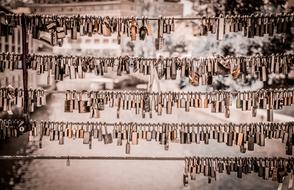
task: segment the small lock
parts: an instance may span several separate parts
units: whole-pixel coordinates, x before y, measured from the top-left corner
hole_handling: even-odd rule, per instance
[[[90,142],[90,132],[86,131],[85,133],[84,131],[83,144],[89,144]]]
[[[64,112],[73,112],[73,101],[71,100],[65,100],[64,108]]]
[[[62,131],[59,132],[59,138],[58,136],[59,140],[59,144],[62,145],[64,144],[64,132]]]
[[[79,113],[83,113],[90,112],[90,107],[88,105],[88,101],[84,100],[80,100],[79,102],[78,100],[79,109]]]
[[[254,149],[254,136],[252,135],[251,134],[248,138],[248,148],[247,146],[248,150],[249,151],[253,151]]]
[[[164,38],[160,37],[161,38],[156,38],[155,41],[155,46],[156,50],[159,50],[163,48],[164,42]]]
[[[132,18],[131,22],[130,26],[131,24],[130,29],[131,42],[132,41],[136,41],[137,29],[137,22],[135,18]]]
[[[184,173],[186,174],[183,174],[183,185],[186,186],[188,185],[188,174]]]
[[[122,146],[122,134],[120,133],[118,133],[117,144],[117,146]]]
[[[241,145],[240,148],[240,152],[242,153],[246,153],[246,149],[244,145]]]
[[[128,142],[127,141],[126,146],[125,153],[128,154],[130,154],[130,143]]]

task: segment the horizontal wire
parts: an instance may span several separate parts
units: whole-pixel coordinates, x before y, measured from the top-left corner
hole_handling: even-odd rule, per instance
[[[247,59],[258,58],[269,58],[273,56],[278,57],[294,56],[294,54],[291,53],[287,54],[281,54],[263,55],[243,56],[220,56],[220,55],[204,57],[158,57],[160,58],[152,57],[146,57],[148,58],[142,57],[135,57],[123,56],[109,57],[105,57],[85,56],[66,55],[54,54],[36,54],[32,53],[34,54],[28,54],[28,56],[35,57],[33,56],[40,57],[50,57],[59,59],[62,58],[83,58],[102,59],[109,60],[113,59],[117,60],[121,58],[128,58],[132,60],[138,59],[139,60],[145,60],[149,61],[163,59],[188,59],[193,60],[212,59],[224,59],[243,58]],[[0,56],[22,56],[22,54],[17,53],[3,52],[1,54],[0,52]]]
[[[285,88],[287,89],[282,88],[279,88],[275,89],[263,89],[259,90],[239,91],[230,91],[216,90],[208,92],[190,91],[182,92],[184,91],[169,91],[153,92],[149,92],[142,90],[92,90],[82,90],[78,91],[74,90],[44,90],[45,93],[50,94],[57,94],[76,93],[91,93],[91,92],[100,94],[107,93],[120,93],[133,95],[131,94],[136,94],[140,95],[145,93],[153,95],[164,94],[174,94],[185,95],[189,94],[210,95],[224,94],[228,95],[229,94],[235,96],[239,94],[246,93],[254,93],[258,92],[262,93],[289,92],[294,91],[294,88]]]
[[[221,18],[241,18],[239,19],[246,18],[269,18],[278,17],[293,16],[293,14],[281,13],[277,13],[279,14],[273,14],[267,15],[263,14],[255,15],[254,14],[248,15],[221,15],[217,17],[213,16],[208,16],[210,17],[205,16],[191,17],[178,17],[166,16],[150,17],[141,16],[139,17],[134,16],[120,17],[109,17],[111,18],[115,18],[120,19],[118,18],[125,19],[130,19],[134,18],[138,20],[158,20],[162,18],[170,18],[176,20],[194,20],[211,19],[215,19],[217,20]],[[54,19],[62,18],[65,19],[74,19],[97,18],[105,18],[105,17],[93,15],[73,15],[69,16],[61,15],[50,15],[30,14],[4,14],[7,16],[12,16],[10,17],[17,16],[23,16],[28,18],[37,17],[47,18]]]
[[[35,160],[37,159],[44,160],[48,159],[53,160],[65,159],[74,160],[153,160],[172,161],[178,161],[185,160],[185,157],[139,157],[115,156],[51,156],[27,155],[29,156],[23,155],[1,155],[0,158],[0,160]]]
[[[130,125],[143,126],[164,125],[168,126],[175,125],[175,124],[181,126],[192,126],[211,127],[224,126],[237,127],[249,125],[248,126],[256,125],[267,126],[282,125],[286,125],[290,126],[294,125],[294,121],[280,122],[261,122],[233,123],[232,122],[226,123],[182,123],[184,122],[178,123],[168,123],[164,122],[156,123],[157,122],[152,123],[148,123],[128,122],[114,122],[116,123],[98,121],[98,122],[89,121],[87,122],[77,122],[67,121],[59,120],[61,121],[51,120],[32,120],[29,122],[44,123],[48,122],[52,123],[56,123],[60,124],[62,123],[66,124],[68,123],[74,125],[81,125],[94,124],[110,126],[123,126]],[[3,121],[6,122],[6,121],[10,121],[10,119],[0,119],[0,124],[2,120]],[[13,119],[13,121],[17,121],[17,119]],[[18,120],[21,121],[23,120]]]
[[[182,161],[190,158],[194,158],[215,159],[223,159],[232,160],[240,158],[241,159],[276,159],[289,160],[294,159],[291,157],[275,157],[277,156],[270,157],[266,156],[266,157],[218,157],[200,157],[196,156],[178,157],[152,157],[142,156],[138,157],[134,156],[52,156],[32,155],[0,155],[0,160],[136,160],[165,161]]]
[[[258,93],[256,92],[265,93],[290,92],[294,91],[294,88],[287,88],[267,89],[254,90],[244,91],[232,91],[216,90],[208,92],[190,91],[182,92],[184,91],[170,91],[152,92],[148,92],[144,90],[92,90],[49,90],[41,89],[37,88],[39,89],[28,89],[28,91],[32,91],[39,90],[47,94],[56,94],[77,93],[82,93],[80,94],[87,93],[102,93],[100,94],[116,93],[134,95],[145,95],[143,94],[158,95],[162,94],[165,95],[172,94],[187,95],[191,94],[202,95],[216,95],[218,94],[227,95],[229,94],[235,96],[239,94],[250,93]],[[7,90],[7,92],[15,90],[14,88],[2,87],[0,90]],[[19,89],[17,90],[23,91],[23,89]]]
[[[96,122],[91,121],[85,122],[76,122],[60,120],[59,121],[53,120],[32,120],[32,119],[28,122],[38,128],[43,128],[46,123],[57,125],[59,124],[66,125],[66,128],[70,128],[70,126],[76,126],[81,127],[86,126],[91,127],[90,130],[91,130],[93,125],[93,129],[98,126],[113,127],[123,127],[130,126],[128,127],[134,126],[145,131],[146,128],[152,129],[152,128],[161,126],[166,127],[192,127],[192,130],[199,128],[204,130],[209,129],[209,131],[214,131],[222,128],[226,128],[226,126],[228,130],[234,129],[235,130],[243,130],[243,127],[250,129],[250,127],[272,127],[270,126],[277,127],[271,131],[279,130],[283,130],[283,131],[287,130],[287,127],[293,127],[294,123],[293,121],[285,122],[259,122],[237,123],[181,123],[148,123],[126,122],[118,122],[114,123],[106,122],[100,122],[102,121]],[[13,119],[0,119],[0,125],[15,126],[15,124],[22,127],[23,123],[22,120]]]
[[[108,91],[110,90],[103,90],[99,91],[93,91],[91,92],[97,93],[101,92],[102,94],[106,92],[115,93],[123,93],[133,95],[131,94],[135,94],[146,93],[147,92],[147,94],[161,94],[176,93],[183,94],[196,93],[201,95],[205,95],[216,94],[218,93],[218,91],[206,92],[196,92],[198,91],[192,92],[183,92],[179,91],[179,92],[170,91],[166,91],[158,93],[152,93],[154,92],[148,93],[150,92],[145,91],[141,90],[143,91],[138,90],[132,91],[131,90],[125,91],[117,90],[119,91],[114,90]],[[44,90],[45,93],[50,94],[62,94],[71,93],[75,91],[75,93],[90,93],[91,91],[84,91],[66,90],[67,91],[61,90],[47,90],[49,91]],[[238,92],[220,91],[220,93],[225,93],[234,95],[238,95],[239,92]],[[258,92],[256,91],[249,91],[252,92]]]

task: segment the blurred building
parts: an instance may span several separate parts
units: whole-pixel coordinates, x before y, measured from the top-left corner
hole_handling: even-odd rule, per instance
[[[293,10],[294,6],[294,0],[289,0],[288,2],[287,0],[288,6],[288,8],[292,8]]]
[[[21,53],[22,51],[22,37],[21,33],[22,31],[20,26],[17,26],[17,27],[13,29],[13,31],[10,35],[6,36],[1,36],[0,45],[0,52],[4,52]],[[29,37],[29,42],[28,40],[29,46],[29,52],[33,53],[36,49],[35,47],[32,39],[30,35]],[[0,7],[0,12],[2,12],[6,14],[13,13],[19,13],[12,10],[9,10],[1,6]],[[20,9],[22,10],[21,13],[28,13],[28,9]]]
[[[161,0],[157,1],[149,1],[147,5],[143,0],[99,0],[101,1],[93,0],[35,0],[34,3],[28,5],[31,9],[32,13],[50,15],[54,14],[71,15],[78,15],[76,14],[85,15],[110,16],[120,17],[129,16],[138,16],[145,15],[144,9],[146,9],[145,5],[150,6],[157,3],[156,12],[160,12],[160,15],[165,16],[183,16],[183,5],[178,3],[179,1],[170,0],[165,1]],[[100,35],[96,35],[91,37],[81,37],[76,40],[72,40],[68,36],[64,41],[62,47],[53,47],[52,50],[53,53],[67,54],[105,56],[120,56],[125,45],[118,45],[117,40],[117,35],[113,35],[109,37],[104,37]],[[48,47],[49,51],[52,47]],[[122,38],[123,42],[126,39]],[[157,14],[152,16],[158,16]]]
[[[20,26],[17,26],[10,35],[4,36],[0,36],[0,52],[21,53],[22,53],[22,30]],[[17,88],[22,87],[22,71],[20,70],[16,70],[12,71],[6,71],[0,75],[0,86],[6,86],[9,84]],[[37,86],[36,80],[36,76],[33,71],[29,71],[29,79],[30,83],[29,87],[36,88]],[[29,53],[33,53],[37,50],[32,38],[30,34],[28,39],[29,49]],[[7,9],[1,6],[0,7],[0,12],[6,13],[7,14],[15,12]],[[21,13],[27,13],[28,9],[22,9]]]
[[[14,13],[30,13],[46,15],[85,15],[108,16],[122,17],[129,16],[145,16],[156,17],[160,15],[163,16],[172,16],[179,17],[183,16],[183,5],[179,4],[179,0],[98,0],[32,0],[25,4],[20,1],[5,1],[7,7],[10,7]],[[69,36],[65,39],[62,47],[49,45],[43,41],[34,39],[33,40],[29,34],[29,53],[44,53],[79,55],[108,56],[118,56],[123,53],[121,52],[128,53],[126,45],[130,40],[127,36],[122,37],[122,45],[117,45],[117,35],[115,34],[109,37],[104,37],[97,34],[91,37],[84,36],[80,37],[76,40],[72,40]],[[21,28],[19,27],[14,29],[14,33],[11,35],[1,37],[0,44],[0,52],[9,52],[22,53],[22,43]],[[16,87],[22,87],[22,70],[10,71],[0,75],[0,85],[4,86],[11,84]],[[36,88],[40,83],[44,85],[40,77],[30,71],[29,72],[30,87]],[[3,11],[8,13],[10,11],[4,8]],[[154,29],[154,34],[156,33],[156,29]]]

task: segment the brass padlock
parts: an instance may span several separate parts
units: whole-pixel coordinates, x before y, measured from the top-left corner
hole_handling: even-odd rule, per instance
[[[81,125],[79,130],[78,131],[78,138],[84,138],[84,132],[83,125]]]
[[[107,131],[107,127],[108,126],[104,125],[105,134],[103,134],[104,144],[111,144],[113,141],[111,133],[108,133]]]
[[[208,108],[209,101],[208,94],[205,94],[204,102],[204,106],[202,107],[207,108]]]
[[[85,131],[84,133],[83,140],[83,144],[89,144],[90,142],[90,132],[89,131]]]
[[[133,131],[132,134],[132,144],[134,145],[138,144],[138,133],[135,131]]]
[[[63,127],[60,127],[59,130],[59,144],[62,145],[64,144],[64,134]]]
[[[73,112],[73,100],[71,99],[71,95],[68,91],[66,94],[66,97],[64,105],[64,112]]]
[[[111,30],[110,19],[107,15],[107,17],[103,18],[102,30],[103,36],[107,36],[105,37],[110,36],[111,36],[111,32],[112,34]]]
[[[197,72],[191,71],[189,77],[189,83],[193,85],[194,86],[198,86],[199,84],[199,74]]]
[[[162,37],[158,37],[160,38],[156,38],[155,41],[155,46],[156,50],[159,50],[163,48],[164,42],[164,38]]]

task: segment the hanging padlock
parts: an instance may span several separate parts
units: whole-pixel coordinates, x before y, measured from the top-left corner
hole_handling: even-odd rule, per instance
[[[137,20],[133,17],[132,17],[130,21],[130,31],[131,41],[136,41],[136,38],[138,26]]]
[[[223,40],[225,32],[225,18],[221,15],[220,15],[217,21],[217,27],[218,25],[217,30],[217,35],[216,33],[217,40]]]
[[[168,19],[167,18],[163,18],[162,29],[162,33],[165,34],[167,33],[168,23]]]
[[[76,66],[74,64],[74,58],[72,58],[70,59],[69,70],[69,75],[70,79],[76,79]]]
[[[62,127],[63,123],[62,123],[58,126],[59,128],[59,139],[58,137],[59,141],[59,145],[63,145],[64,143],[64,139],[65,133],[64,135],[63,125]]]
[[[112,32],[111,32],[110,17],[108,16],[106,17],[104,17],[102,21],[103,25],[102,23],[102,30],[103,36],[111,36]]]
[[[71,20],[71,39],[73,40],[77,40],[77,18],[75,17],[74,16]]]
[[[126,154],[130,154],[130,141],[129,143],[130,137],[130,129],[129,127],[128,134],[129,134],[127,138],[127,141],[125,151]]]
[[[49,129],[49,140],[52,141],[56,139],[54,139],[55,137],[55,133],[54,135],[55,132],[53,128],[53,124],[52,123]]]
[[[67,123],[66,133],[65,134],[68,138],[72,138],[72,124]]]
[[[134,145],[138,144],[138,138],[139,136],[137,131],[136,126],[132,126],[132,134],[131,132],[132,138],[132,144]]]
[[[78,138],[84,138],[84,132],[85,134],[83,123],[79,123],[78,126],[79,124],[79,130],[78,128],[77,134]]]
[[[104,128],[105,134],[103,134],[104,144],[111,144],[113,141],[111,133],[109,133],[107,132],[107,128],[106,124],[104,124]]]
[[[73,112],[73,104],[72,95],[69,90],[68,92],[67,90],[66,95],[64,106],[64,112]]]
[[[86,129],[84,133],[83,140],[83,144],[89,144],[90,142],[90,132],[89,127],[90,127],[88,123],[86,125]]]
[[[204,106],[202,107],[207,108],[208,108],[209,102],[209,98],[207,93],[205,95],[204,102]]]
[[[252,134],[248,136],[248,148],[247,146],[248,150],[249,151],[253,151],[254,149],[254,137]]]
[[[98,141],[102,141],[103,139],[102,129],[102,125],[100,124],[99,123],[98,130],[98,134],[97,139]]]
[[[188,185],[188,174],[184,173],[183,176],[183,185],[186,186]]]
[[[162,48],[164,43],[163,34],[163,18],[161,17],[159,18],[158,19],[158,34],[156,39],[155,40],[155,46],[156,50],[158,50]]]
[[[83,94],[81,94],[81,98],[78,102],[79,113],[83,113],[90,112],[90,107],[88,105],[88,100],[85,99],[85,95]]]

